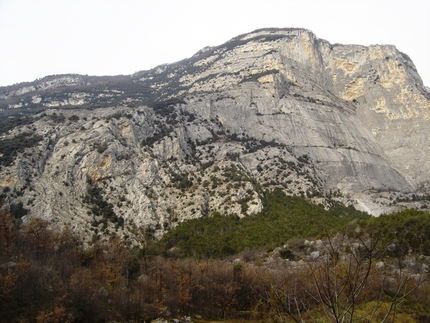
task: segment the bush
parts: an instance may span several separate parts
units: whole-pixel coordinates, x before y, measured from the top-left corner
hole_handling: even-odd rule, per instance
[[[80,120],[80,119],[77,115],[73,115],[69,117],[68,120],[72,122],[76,122]]]
[[[298,197],[286,196],[280,189],[270,192],[265,192],[263,199],[264,210],[258,214],[240,219],[235,215],[222,215],[216,212],[211,216],[186,221],[171,231],[165,234],[159,243],[159,247],[167,256],[171,248],[175,249],[175,255],[215,258],[222,258],[248,249],[273,248],[282,245],[291,238],[304,238],[317,237],[324,234],[327,228],[331,231],[336,232],[355,219],[368,219],[369,215],[351,208],[335,203],[332,209],[327,210]],[[244,200],[241,204],[245,204],[248,200]]]
[[[98,224],[103,223],[106,228],[107,225],[107,220],[109,220],[113,223],[118,223],[121,227],[125,223],[123,218],[117,216],[113,209],[113,204],[106,201],[103,196],[103,192],[101,188],[96,185],[93,185],[88,188],[87,193],[83,200],[87,204],[90,206],[91,213],[96,217],[102,217],[102,220],[96,220],[93,222],[93,226],[97,226]]]
[[[12,138],[4,139],[0,139],[0,151],[3,153],[0,156],[0,164],[5,166],[9,166],[14,160],[16,156],[19,152],[23,152],[27,148],[33,147],[37,144],[43,139],[42,136],[34,135],[30,133],[22,133]]]
[[[28,210],[23,207],[23,203],[20,201],[21,202],[13,203],[10,206],[10,207],[9,211],[11,215],[15,217],[17,219],[19,219],[28,214]]]

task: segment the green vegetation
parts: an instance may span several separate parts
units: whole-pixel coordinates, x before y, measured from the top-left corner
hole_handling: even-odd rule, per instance
[[[7,322],[147,322],[163,316],[170,321],[191,315],[193,322],[223,321],[228,322],[399,322],[424,323],[430,320],[430,280],[427,272],[428,260],[418,254],[408,254],[413,250],[425,250],[425,244],[430,238],[427,230],[430,217],[428,213],[411,210],[374,219],[335,204],[333,210],[327,211],[294,197],[287,197],[278,191],[265,194],[266,209],[251,222],[217,214],[199,221],[189,221],[178,228],[195,228],[194,232],[188,231],[189,239],[195,234],[204,237],[202,231],[216,230],[213,236],[222,236],[224,241],[233,236],[232,231],[255,227],[251,234],[259,239],[260,233],[254,232],[269,226],[271,232],[265,232],[268,245],[261,241],[253,245],[263,249],[276,244],[270,237],[278,225],[290,230],[292,234],[320,236],[324,256],[309,260],[310,246],[291,250],[283,249],[280,256],[291,259],[296,252],[295,263],[274,258],[267,258],[266,253],[249,249],[226,260],[166,257],[151,257],[148,248],[150,233],[141,231],[147,243],[130,248],[130,243],[113,237],[107,245],[95,240],[84,246],[81,237],[74,235],[67,226],[60,232],[51,231],[48,221],[35,218],[24,224],[4,210],[0,213],[0,317]],[[101,189],[93,185],[88,192],[87,200],[96,205],[104,205]],[[408,253],[392,253],[392,245],[409,245]],[[416,249],[413,236],[420,237],[423,249]],[[203,223],[212,225],[189,226],[189,223]],[[220,256],[235,252],[226,248]],[[211,246],[214,256],[220,245]],[[343,228],[348,221],[350,225],[338,232],[336,228]],[[319,214],[323,220],[315,218]],[[362,219],[349,222],[353,218]]]
[[[14,160],[16,156],[19,152],[23,152],[25,148],[29,148],[34,146],[42,140],[42,136],[36,135],[29,132],[25,132],[17,135],[15,137],[2,139],[0,141],[0,153],[1,151],[0,160],[0,164],[5,166],[9,166]]]
[[[167,256],[220,258],[241,252],[247,249],[271,249],[282,245],[291,238],[310,238],[322,236],[328,231],[332,233],[338,231],[355,219],[365,219],[370,218],[367,214],[357,211],[353,208],[334,203],[331,209],[327,210],[298,197],[286,196],[280,189],[272,192],[266,192],[264,198],[265,208],[261,213],[241,219],[234,215],[223,215],[216,213],[211,216],[186,221],[173,230],[165,234],[153,252],[162,252]]]
[[[119,120],[122,116],[123,117],[124,114],[121,112],[116,112],[112,114],[111,114],[106,117],[106,120],[109,121],[113,119]]]
[[[155,130],[156,130],[153,134],[145,139],[142,140],[141,145],[144,146],[153,146],[153,144],[157,142],[163,138],[168,135],[173,131],[173,127],[163,124],[161,124],[157,126]]]
[[[49,119],[51,119],[53,122],[58,123],[63,123],[66,119],[65,117],[61,112],[58,116],[56,112],[52,113],[54,114],[48,115]]]
[[[23,204],[20,200],[20,202],[10,204],[9,211],[12,216],[14,216],[15,219],[19,219],[28,214],[28,210],[24,208]]]
[[[282,146],[273,139],[269,142],[268,142],[264,140],[257,140],[257,139],[246,136],[240,136],[236,133],[231,133],[233,134],[226,134],[226,137],[231,141],[241,142],[242,144],[246,149],[248,153],[252,153],[256,151],[265,147],[277,147]]]
[[[167,116],[172,113],[174,112],[174,106],[176,105],[185,104],[184,100],[180,98],[171,98],[173,99],[169,99],[162,101],[154,101],[149,105],[153,108],[155,113],[163,116]]]
[[[102,193],[102,188],[96,185],[93,185],[88,188],[87,193],[83,201],[91,206],[91,212],[94,217],[93,226],[97,227],[102,222],[104,231],[107,227],[107,222],[108,220],[118,225],[119,226],[123,226],[124,222],[124,218],[122,216],[118,217],[113,209],[113,205],[107,202],[103,197]]]
[[[97,152],[101,154],[107,150],[108,146],[107,142],[99,143],[100,142],[95,142],[93,145],[93,146],[97,151]]]
[[[178,174],[174,173],[173,173],[171,175],[171,182],[175,188],[179,189],[184,190],[193,186],[193,181],[189,178],[187,173]]]
[[[8,118],[0,119],[0,134],[4,134],[18,126],[22,126],[28,124],[30,124],[34,122],[34,118],[27,116],[21,116],[19,117],[12,117]]]
[[[69,117],[68,120],[72,122],[76,122],[80,120],[79,116],[75,115],[73,115]]]
[[[254,74],[250,74],[243,78],[240,83],[249,82],[255,82],[261,77],[273,74],[278,74],[279,72],[280,71],[276,69],[272,69],[272,70],[261,71],[261,72]]]
[[[377,231],[384,239],[388,243],[392,244],[388,249],[390,255],[394,256],[405,255],[411,252],[430,256],[430,214],[427,212],[411,209],[388,215],[383,215],[379,217],[370,219],[364,222],[359,222],[365,232]]]

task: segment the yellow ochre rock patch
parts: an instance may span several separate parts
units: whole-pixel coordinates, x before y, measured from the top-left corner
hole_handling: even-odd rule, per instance
[[[365,93],[365,83],[363,78],[356,78],[355,80],[346,85],[345,90],[341,95],[342,99],[349,101],[351,101],[360,97]]]

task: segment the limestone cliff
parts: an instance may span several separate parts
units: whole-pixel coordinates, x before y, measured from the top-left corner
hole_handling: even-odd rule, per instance
[[[392,46],[369,46],[333,45],[302,29],[263,29],[239,36],[219,46],[206,48],[185,60],[128,76],[94,77],[75,75],[50,76],[34,82],[0,88],[0,105],[3,115],[36,112],[25,117],[4,120],[2,147],[18,139],[27,144],[3,153],[1,160],[0,183],[4,188],[3,195],[10,204],[20,201],[30,212],[26,217],[39,216],[51,219],[59,224],[69,223],[78,230],[109,233],[114,229],[129,235],[143,225],[159,232],[185,219],[207,215],[215,211],[243,216],[262,210],[260,195],[262,188],[280,187],[290,194],[299,194],[321,201],[330,196],[377,214],[399,207],[399,198],[407,199],[409,193],[424,194],[430,178],[428,118],[430,111],[430,94],[423,84],[411,60]]]

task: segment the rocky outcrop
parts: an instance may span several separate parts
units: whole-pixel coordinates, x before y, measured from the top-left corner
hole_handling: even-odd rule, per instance
[[[190,58],[174,64],[161,66],[129,76],[105,78],[70,75],[50,77],[30,83],[0,89],[0,106],[5,114],[44,110],[21,121],[19,126],[4,128],[3,143],[18,138],[33,138],[30,145],[16,152],[12,159],[3,158],[0,181],[10,204],[20,200],[30,211],[29,216],[35,215],[52,219],[60,224],[69,223],[79,230],[94,234],[116,231],[137,235],[139,228],[146,227],[159,233],[185,219],[207,215],[214,211],[242,216],[260,211],[262,207],[260,195],[263,188],[281,188],[289,194],[297,194],[320,200],[334,196],[357,207],[376,214],[398,207],[395,201],[407,200],[407,193],[423,194],[430,178],[428,121],[430,108],[430,96],[410,59],[392,46],[370,46],[332,45],[303,29],[266,29],[239,36],[220,46],[206,48]]]

